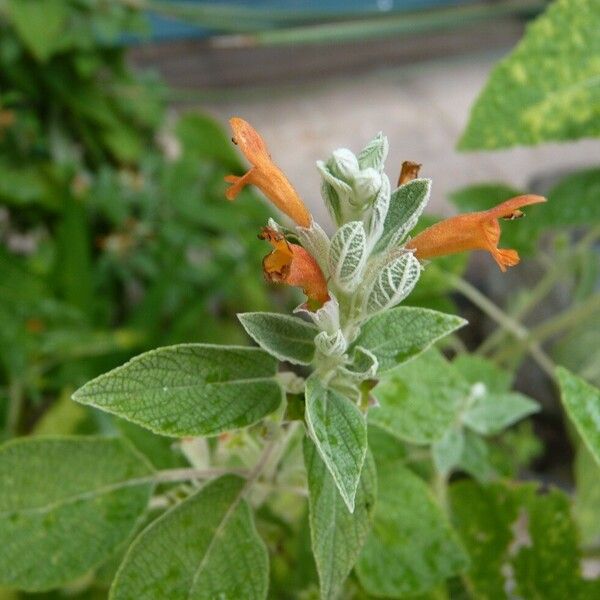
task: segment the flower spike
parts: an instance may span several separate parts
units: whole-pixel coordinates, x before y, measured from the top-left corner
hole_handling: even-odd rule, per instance
[[[489,251],[503,273],[509,267],[518,264],[520,259],[516,250],[499,248],[500,231],[499,218],[511,220],[524,216],[521,207],[546,201],[545,197],[534,195],[523,195],[508,200],[489,210],[459,215],[437,223],[421,232],[407,244],[405,248],[414,250],[415,256],[421,260],[465,251],[481,249]]]
[[[241,190],[247,185],[251,184],[256,186],[283,212],[287,215],[297,224],[303,227],[309,227],[312,220],[310,213],[296,191],[281,170],[275,165],[270,156],[265,142],[255,129],[246,121],[238,117],[233,117],[230,121],[233,133],[233,142],[237,144],[252,166],[242,177],[229,175],[224,178],[231,185],[226,192],[226,197],[230,200],[234,200]]]
[[[310,310],[316,310],[329,300],[327,285],[324,275],[313,256],[302,247],[298,245],[289,243],[281,233],[270,227],[264,227],[259,234],[259,238],[268,241],[274,250],[263,259],[263,270],[267,280],[278,283],[284,283],[292,286],[301,287],[308,299],[307,306]]]

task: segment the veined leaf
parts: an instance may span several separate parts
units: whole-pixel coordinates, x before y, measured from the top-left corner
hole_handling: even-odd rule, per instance
[[[416,595],[429,591],[439,583],[465,569],[468,565],[468,558],[458,538],[447,521],[440,507],[436,504],[426,483],[405,467],[393,463],[378,465],[378,491],[373,528],[366,541],[356,567],[360,582],[368,593],[380,597],[400,597]]]
[[[431,185],[431,179],[416,179],[398,187],[392,193],[383,228],[383,232],[375,247],[375,251],[382,251],[399,245],[415,226],[429,200]]]
[[[60,587],[83,575],[104,560],[132,533],[148,504],[153,485],[148,479],[154,470],[125,440],[114,438],[84,437],[37,437],[11,441],[0,447],[0,564],[0,584],[29,591],[39,591]]]
[[[389,149],[387,137],[380,131],[375,138],[368,143],[358,155],[358,164],[361,169],[373,168],[381,172],[383,170]]]
[[[573,374],[563,367],[559,367],[556,372],[559,381],[561,392],[561,399],[567,413],[595,460],[600,466],[600,390]]]
[[[470,387],[443,356],[433,349],[418,358],[401,366],[385,375],[372,392],[379,402],[380,406],[369,410],[369,422],[381,427],[401,439],[416,444],[429,444],[440,440],[455,419],[465,399],[470,391]]]
[[[350,513],[340,495],[335,483],[310,438],[304,438],[304,458],[308,479],[311,539],[314,556],[320,580],[321,596],[324,600],[336,598],[344,582],[355,563],[371,526],[372,515],[375,503],[377,482],[375,466],[371,454],[367,453],[356,495],[354,512]]]
[[[521,394],[513,392],[498,394],[485,394],[478,398],[473,405],[463,415],[463,420],[466,425],[481,435],[491,435],[496,434],[521,419],[539,410],[539,406],[536,402]]]
[[[366,234],[362,221],[351,221],[338,229],[332,240],[329,255],[329,271],[335,283],[343,290],[349,292],[353,291],[359,283],[368,256]]]
[[[298,364],[310,364],[314,357],[315,346],[314,338],[320,332],[314,325],[295,317],[276,313],[258,312],[238,314],[238,318],[246,331],[263,349],[280,360]]]
[[[259,349],[201,344],[181,344],[144,353],[125,364],[87,383],[72,396],[74,400],[118,415],[160,434],[178,436],[209,435],[250,425],[258,421],[276,409],[281,402],[282,392],[274,377],[277,371],[277,360]]]
[[[386,371],[416,356],[428,348],[436,341],[466,324],[465,320],[459,317],[417,307],[397,307],[391,310],[376,314],[366,321],[361,327],[361,331],[355,343],[371,351],[376,357],[379,363],[379,373]]]
[[[373,314],[391,308],[408,296],[418,281],[421,271],[420,263],[411,252],[406,252],[397,257],[392,259],[384,265],[376,276],[368,293],[366,303],[366,314]]]
[[[600,135],[600,9],[596,0],[557,0],[534,22],[529,26],[523,39],[512,53],[494,68],[486,86],[473,107],[469,123],[459,143],[459,149],[470,150],[504,148],[516,145],[531,145],[550,140],[570,140]]]
[[[266,598],[268,586],[268,558],[267,551],[255,528],[251,511],[243,497],[246,482],[238,476],[226,475],[210,483],[159,518],[142,532],[129,549],[112,585],[110,600],[212,600],[216,598],[244,598],[250,600]]]
[[[310,376],[306,383],[306,403],[305,416],[308,430],[349,511],[354,512],[355,498],[367,449],[367,434],[365,418],[356,405],[342,394],[334,390],[326,388],[316,376]]]

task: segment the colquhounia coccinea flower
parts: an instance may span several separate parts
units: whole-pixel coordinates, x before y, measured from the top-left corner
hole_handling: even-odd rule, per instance
[[[407,243],[406,248],[414,251],[415,256],[421,260],[472,250],[484,250],[490,253],[502,271],[519,263],[520,259],[517,251],[513,249],[498,248],[501,233],[499,219],[513,220],[521,217],[525,214],[519,209],[525,206],[547,201],[544,197],[536,195],[522,195],[505,201],[495,207],[485,211],[461,214],[439,222],[426,229]]]
[[[255,129],[246,121],[237,116],[229,120],[233,133],[233,141],[240,149],[252,166],[243,176],[227,175],[225,180],[232,185],[226,190],[226,197],[232,201],[246,185],[255,185],[283,212],[287,215],[298,225],[309,228],[312,220],[310,213],[294,188],[283,173],[272,160],[265,142]]]
[[[251,184],[259,188],[281,211],[287,215],[300,227],[309,227],[313,221],[311,215],[298,194],[281,170],[273,163],[264,140],[252,126],[241,118],[235,117],[229,120],[233,131],[233,140],[253,166],[241,177],[230,175],[224,179],[231,184],[226,193],[228,199],[233,200],[244,186]],[[267,280],[302,288],[307,298],[306,306],[311,310],[316,310],[330,298],[324,274],[313,256],[301,246],[287,241],[283,233],[271,227],[264,227],[258,237],[269,242],[274,250],[263,259],[263,270]]]

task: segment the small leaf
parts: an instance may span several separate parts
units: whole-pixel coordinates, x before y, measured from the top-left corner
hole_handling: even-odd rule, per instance
[[[494,435],[523,418],[539,410],[539,406],[536,402],[521,394],[514,393],[490,394],[485,394],[478,398],[473,405],[463,415],[463,423],[482,435]]]
[[[280,360],[298,364],[309,364],[313,361],[315,351],[314,338],[320,332],[315,326],[301,319],[283,314],[262,312],[238,313],[238,318],[246,331],[263,349]]]
[[[367,213],[366,224],[367,240],[367,245],[370,249],[374,247],[384,231],[385,219],[389,208],[390,200],[390,185],[388,177],[383,175],[381,181],[381,186],[377,195],[371,207]]]
[[[383,232],[374,248],[378,252],[398,246],[415,226],[429,200],[431,185],[431,179],[415,179],[397,188],[392,193],[384,223]]]
[[[376,357],[379,363],[379,373],[382,373],[416,356],[428,348],[438,340],[465,325],[466,321],[454,315],[449,315],[432,310],[414,307],[397,307],[390,310],[376,314],[363,323],[355,345],[364,347],[372,352]]]
[[[309,493],[310,523],[312,546],[319,576],[322,599],[328,599],[337,597],[344,582],[356,561],[370,528],[375,501],[377,480],[375,467],[372,456],[367,452],[356,496],[354,513],[350,513],[340,495],[333,479],[319,455],[313,442],[307,437],[304,441],[304,460],[307,472]]]
[[[367,296],[366,307],[367,314],[371,314],[391,308],[408,296],[418,281],[421,270],[420,263],[411,252],[406,252],[397,257],[390,260],[377,274]]]
[[[463,452],[464,442],[464,435],[461,427],[450,427],[441,439],[433,444],[432,449],[434,463],[438,471],[445,475],[449,474],[459,463]]]
[[[269,567],[267,550],[256,530],[250,509],[243,499],[245,480],[232,475],[226,475],[205,485],[202,489],[160,517],[140,534],[128,551],[111,588],[110,600],[211,600],[215,598],[229,598],[262,599],[267,597]]]
[[[492,479],[497,474],[491,463],[490,456],[490,452],[485,440],[478,435],[468,430],[464,430],[464,442],[462,455],[458,467],[462,470],[471,475],[480,482],[484,483]]]
[[[110,556],[116,546],[124,542],[133,531],[148,504],[153,486],[146,478],[153,473],[151,466],[125,440],[113,438],[85,437],[38,437],[11,441],[0,447],[0,534],[0,584],[28,591],[40,591],[60,587],[82,576]]]
[[[356,405],[339,392],[326,388],[316,376],[311,376],[306,382],[306,403],[305,416],[308,430],[320,455],[332,476],[343,499],[350,512],[354,511],[356,493],[367,449],[367,435],[365,418]]]
[[[427,592],[441,582],[465,569],[468,565],[468,558],[458,538],[447,521],[441,509],[435,502],[427,485],[411,471],[396,463],[378,465],[378,491],[373,528],[366,541],[356,567],[357,574],[362,585],[369,594],[381,597],[399,597],[410,596]]]
[[[435,350],[431,350],[416,359],[389,372],[372,391],[381,406],[370,409],[369,422],[383,428],[402,440],[417,444],[430,444],[441,439],[447,430],[456,419],[459,411],[470,390],[470,386],[456,372],[445,358]]]
[[[180,437],[215,434],[223,431],[245,427],[258,421],[275,410],[281,402],[282,390],[276,381],[277,361],[260,349],[202,344],[183,344],[146,352],[125,364],[87,383],[72,396],[74,400],[118,415],[160,434]]]
[[[336,285],[346,292],[352,292],[360,281],[365,264],[368,256],[366,235],[363,223],[359,221],[351,221],[338,229],[332,240],[329,255],[329,272]]]
[[[500,368],[493,362],[475,354],[470,354],[464,353],[458,355],[452,362],[453,367],[461,374],[468,383],[472,384],[483,383],[488,391],[494,393],[499,393],[508,392],[511,386],[512,376],[510,372]]]
[[[381,172],[383,170],[389,149],[387,137],[380,131],[375,138],[368,143],[358,156],[358,164],[361,169],[373,168]]]
[[[573,374],[562,366],[556,370],[561,392],[561,399],[567,413],[587,447],[596,461],[600,466],[600,390]]]
[[[459,143],[459,148],[465,150],[495,149],[521,145],[532,145],[551,140],[570,140],[600,135],[600,122],[598,110],[598,101],[600,97],[600,39],[597,33],[600,28],[600,13],[596,0],[557,0],[529,26],[524,37],[510,55],[498,63],[472,109],[468,125]]]

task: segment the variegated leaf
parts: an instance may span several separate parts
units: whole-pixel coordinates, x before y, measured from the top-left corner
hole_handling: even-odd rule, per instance
[[[334,282],[343,290],[347,292],[353,291],[359,283],[368,255],[366,241],[366,234],[363,223],[359,221],[352,221],[341,227],[336,233],[332,241],[329,256],[329,270]]]
[[[388,262],[381,270],[376,277],[367,296],[366,305],[366,314],[372,314],[393,307],[404,299],[412,290],[417,282],[420,275],[421,268],[419,263],[412,253],[406,252]]]

